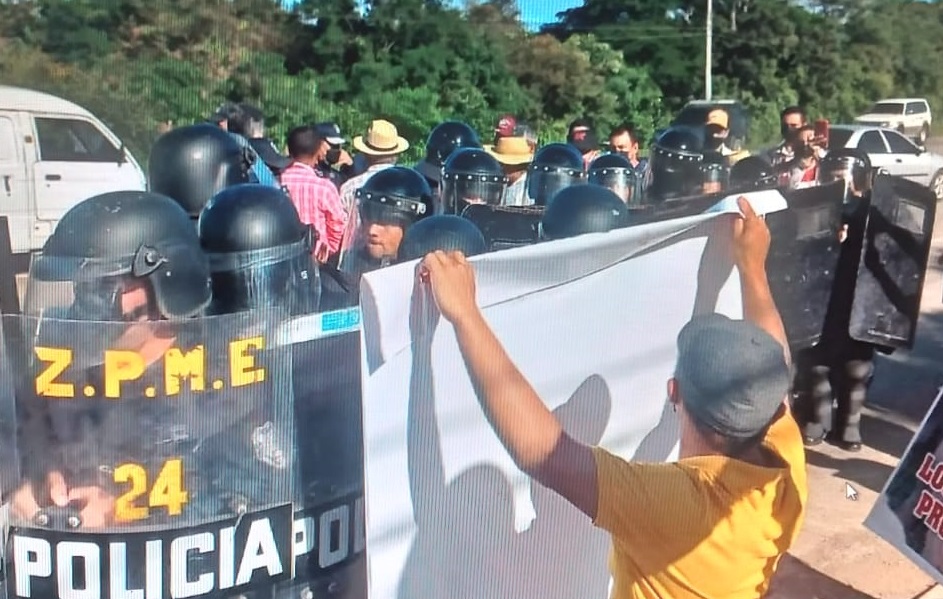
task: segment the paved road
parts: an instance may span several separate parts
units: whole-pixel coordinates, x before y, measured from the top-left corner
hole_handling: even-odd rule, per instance
[[[881,539],[862,526],[879,493],[943,382],[943,209],[942,205],[936,217],[930,261],[923,293],[916,342],[912,351],[879,357],[863,421],[866,447],[859,454],[849,454],[826,444],[808,451],[810,494],[808,515],[799,539],[783,562],[767,599],[907,599],[921,596],[926,599],[943,597],[943,589],[934,586],[934,581]],[[857,502],[844,498],[844,486],[847,481],[860,493]],[[943,153],[943,138],[928,142],[929,150]]]

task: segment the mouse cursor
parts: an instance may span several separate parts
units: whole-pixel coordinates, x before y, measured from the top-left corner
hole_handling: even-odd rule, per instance
[[[846,499],[854,501],[858,501],[858,494],[857,490],[848,483],[845,483],[845,495]]]

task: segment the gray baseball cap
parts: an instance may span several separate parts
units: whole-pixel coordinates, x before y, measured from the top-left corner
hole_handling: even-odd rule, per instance
[[[685,409],[700,423],[725,437],[736,439],[747,439],[761,433],[770,423],[785,400],[791,386],[791,371],[786,362],[783,346],[772,336],[751,322],[731,319],[718,313],[694,318],[682,328],[677,340],[678,360],[675,375]]]

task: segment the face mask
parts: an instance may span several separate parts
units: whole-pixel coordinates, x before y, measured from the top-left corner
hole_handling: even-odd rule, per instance
[[[331,165],[337,164],[340,158],[341,154],[341,149],[332,147],[328,149],[325,158],[326,162]]]
[[[814,148],[810,145],[803,145],[799,147],[797,154],[804,158],[808,158],[813,156],[815,152]]]
[[[792,130],[789,126],[785,124],[781,124],[781,135],[783,139],[788,139],[789,137],[790,131]]]

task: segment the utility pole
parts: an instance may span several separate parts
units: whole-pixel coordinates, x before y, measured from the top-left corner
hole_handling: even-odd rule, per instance
[[[705,100],[712,100],[712,41],[713,19],[713,0],[707,0],[706,35],[705,62],[705,70],[704,74],[705,80]]]

